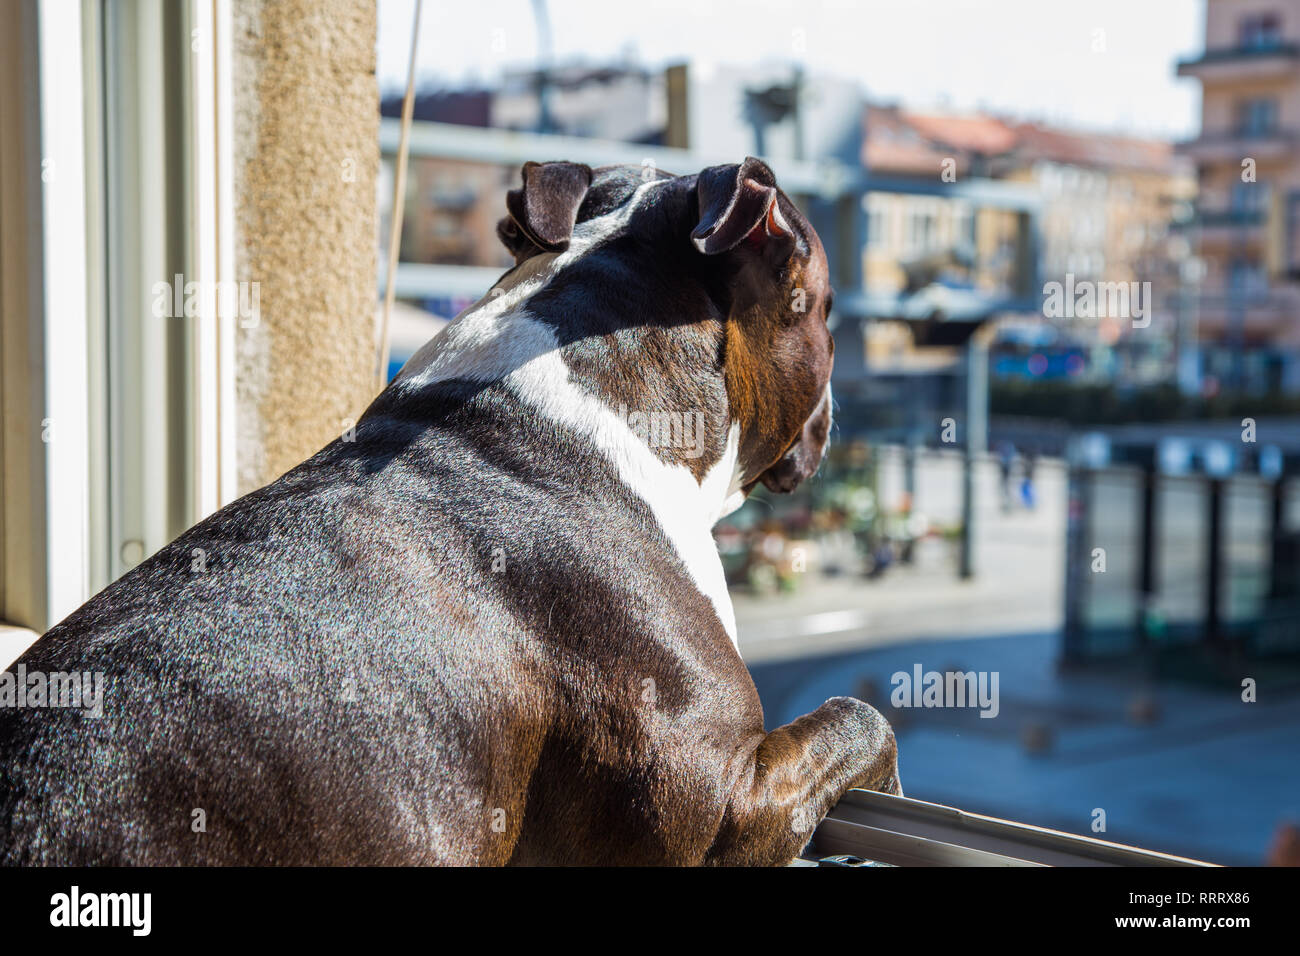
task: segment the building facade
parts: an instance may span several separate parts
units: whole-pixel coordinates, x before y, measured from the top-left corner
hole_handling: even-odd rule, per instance
[[[1229,387],[1258,391],[1300,388],[1300,246],[1300,154],[1300,0],[1207,0],[1205,52],[1178,65],[1178,75],[1198,79],[1203,89],[1202,130],[1197,138],[1181,145],[1181,151],[1196,164],[1201,196],[1189,234],[1203,265],[1203,280],[1197,304],[1197,322],[1206,376]]]
[[[1066,341],[1082,350],[1073,365],[1095,380],[1141,385],[1169,382],[1177,377],[1180,352],[1186,343],[1187,310],[1182,295],[1181,267],[1190,252],[1181,241],[1178,224],[1189,215],[1196,192],[1194,170],[1167,141],[1067,130],[1031,123],[1016,123],[1014,148],[995,160],[992,171],[1001,178],[1033,184],[1043,201],[1039,224],[1039,271],[1042,282],[1077,288],[1086,282],[1099,289],[1128,288],[1128,308],[1066,322],[1044,315]]]
[[[870,290],[901,294],[930,282],[995,300],[1007,297],[1024,278],[1021,225],[1014,210],[979,207],[960,197],[957,185],[981,180],[1017,184],[1037,199],[1037,213],[1030,254],[1038,282],[1150,283],[1150,320],[1108,314],[1087,320],[1059,322],[1036,307],[999,317],[1006,348],[994,352],[995,375],[1067,375],[1138,382],[1166,381],[1175,375],[1181,318],[1177,274],[1180,253],[1171,226],[1190,205],[1196,186],[1193,170],[1166,142],[1081,132],[973,114],[930,114],[872,104],[866,111],[863,163],[873,176],[949,183],[951,193],[874,190],[864,198],[869,228],[862,266]],[[877,328],[871,334],[887,338],[882,351],[897,353],[897,338],[889,329]]]

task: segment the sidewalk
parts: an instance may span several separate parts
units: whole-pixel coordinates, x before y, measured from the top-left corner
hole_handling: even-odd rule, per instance
[[[898,734],[900,774],[908,796],[1000,817],[1225,864],[1259,865],[1263,860],[1278,823],[1300,820],[1296,743],[1300,736],[1300,698],[1260,681],[1259,703],[1245,704],[1233,687],[1221,691],[1167,682],[1157,685],[1090,674],[1057,674],[1057,635],[1049,633],[910,644],[752,666],[769,729],[813,710],[829,697],[844,694],[868,698],[892,721]],[[986,720],[974,708],[893,708],[891,675],[919,666],[924,670],[996,672],[999,676],[998,716]],[[1094,833],[1091,826],[1097,809],[1105,811],[1106,831]]]
[[[1259,673],[1259,703],[1245,704],[1232,686],[1223,690],[1094,674],[1059,674],[1066,502],[1065,472],[1054,462],[1039,466],[1039,508],[1003,514],[997,506],[995,470],[980,472],[978,577],[966,582],[956,578],[955,545],[929,539],[912,567],[893,567],[878,581],[808,575],[794,594],[763,598],[739,594],[734,598],[741,649],[759,690],[769,730],[813,710],[832,695],[866,698],[888,716],[898,733],[902,782],[907,795],[1005,818],[1221,863],[1260,864],[1280,821],[1300,819],[1296,740],[1300,738],[1300,697]],[[997,674],[997,717],[982,718],[975,707],[894,708],[891,698],[896,673],[912,674],[917,664],[925,671]],[[936,496],[957,491],[954,482],[931,480],[917,504],[950,513],[956,503]],[[1105,832],[1091,829],[1097,810],[1105,811]]]
[[[6,669],[24,653],[28,647],[38,639],[39,635],[26,628],[0,624],[0,670]]]
[[[996,634],[1054,631],[1061,626],[1063,605],[1066,473],[1059,467],[1044,464],[1039,468],[1037,509],[1003,513],[997,503],[995,469],[990,466],[979,473],[977,576],[964,582],[957,576],[957,544],[932,537],[919,544],[913,566],[895,565],[878,581],[857,577],[826,578],[812,571],[801,580],[798,591],[764,598],[738,592],[733,595],[741,653],[751,663],[889,645],[904,641],[951,639]],[[953,501],[935,501],[938,495],[956,496],[956,485],[937,485],[918,498],[918,506],[945,512],[955,508]]]

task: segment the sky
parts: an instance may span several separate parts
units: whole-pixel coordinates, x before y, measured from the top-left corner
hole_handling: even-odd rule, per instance
[[[629,59],[653,67],[686,60],[702,76],[717,65],[802,63],[809,73],[823,72],[858,80],[871,100],[945,111],[982,110],[1081,129],[1179,139],[1199,130],[1199,84],[1175,76],[1176,60],[1193,55],[1204,46],[1204,0],[725,0],[549,0],[555,62],[583,61],[594,64]],[[504,69],[536,62],[537,33],[531,0],[425,0],[416,69],[421,82],[490,81]],[[415,0],[379,0],[378,72],[385,92],[405,86]]]

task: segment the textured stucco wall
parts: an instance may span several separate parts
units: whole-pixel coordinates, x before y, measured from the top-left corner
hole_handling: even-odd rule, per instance
[[[317,451],[359,415],[374,394],[376,274],[375,255],[378,95],[375,72],[376,0],[233,0],[237,277],[260,285],[260,321],[237,332],[238,468],[241,494],[266,483]]]

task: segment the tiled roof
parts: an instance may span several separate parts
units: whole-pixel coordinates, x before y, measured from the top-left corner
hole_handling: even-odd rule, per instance
[[[906,122],[921,135],[935,142],[985,155],[997,155],[1010,150],[1016,143],[1016,134],[1007,124],[996,118],[979,115],[933,115],[906,113],[904,117]]]
[[[1029,122],[1013,122],[981,114],[934,114],[906,111],[896,107],[872,105],[866,109],[863,160],[870,169],[899,173],[932,171],[943,158],[956,157],[959,173],[975,156],[988,159],[1003,158],[1022,164],[1041,160],[1103,168],[1122,168],[1174,173],[1181,163],[1168,141],[1067,130]]]
[[[1016,125],[1017,153],[1028,159],[1040,159],[1085,166],[1118,167],[1156,171],[1170,171],[1176,166],[1173,146],[1170,142],[1121,136],[1064,131],[1032,123],[1024,123]]]

